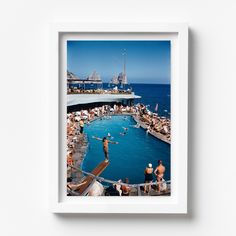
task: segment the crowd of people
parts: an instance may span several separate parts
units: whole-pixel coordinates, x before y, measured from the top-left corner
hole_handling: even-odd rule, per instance
[[[150,111],[149,111],[145,105],[141,104],[130,106],[117,105],[115,104],[114,106],[104,105],[100,107],[96,107],[92,109],[87,110],[83,110],[76,112],[68,113],[67,118],[68,120],[69,118],[69,126],[72,123],[78,122],[78,121],[82,120],[88,123],[88,124],[93,120],[100,117],[109,116],[113,114],[122,114],[129,113],[134,115],[138,122],[138,126],[140,125],[139,122],[145,125],[147,132],[152,133],[154,132],[159,133],[165,136],[166,140],[170,141],[171,139],[171,123],[169,118],[157,116],[159,115]]]
[[[83,140],[84,136],[84,128],[85,124],[90,126],[90,122],[96,119],[106,119],[115,114],[132,114],[138,121],[134,128],[139,128],[141,123],[145,125],[147,132],[151,134],[154,132],[160,133],[170,140],[170,120],[166,118],[161,118],[156,114],[149,111],[145,105],[141,104],[130,106],[118,105],[116,104],[112,106],[108,105],[104,105],[100,107],[96,107],[92,109],[86,110],[82,110],[75,112],[71,112],[67,114],[67,165],[68,169],[67,174],[67,182],[71,182],[72,178],[71,179],[72,170],[76,160],[73,157],[73,153],[74,154],[79,141]],[[160,193],[161,191],[165,191],[166,187],[164,179],[165,168],[161,160],[159,160],[158,165],[154,171],[151,163],[149,163],[144,172],[144,183],[152,183],[155,179],[158,183],[156,186],[156,191]],[[116,195],[119,193],[120,196],[130,196],[131,188],[127,185],[117,184],[111,186],[105,190],[105,195]],[[92,137],[100,141],[102,141],[105,160],[107,162],[109,161],[109,157],[108,148],[109,143],[114,144],[118,144],[118,142],[114,142],[110,140],[109,133],[107,137]],[[149,184],[143,188],[143,193],[149,194],[152,189],[152,185]],[[126,179],[122,181],[120,180],[118,181],[128,184],[130,179],[126,178]],[[124,127],[124,132],[120,135],[125,135],[128,128]]]
[[[154,113],[148,110],[146,106],[142,104],[138,104],[137,109],[139,110],[136,113],[139,121],[144,123],[147,128],[147,133],[155,133],[159,134],[164,135],[164,138],[170,142],[171,140],[171,123],[169,118],[157,116],[159,115],[156,113]]]
[[[67,94],[131,94],[132,92],[131,90],[127,89],[128,90],[111,89],[85,89],[74,87],[70,87],[68,88],[67,89]]]

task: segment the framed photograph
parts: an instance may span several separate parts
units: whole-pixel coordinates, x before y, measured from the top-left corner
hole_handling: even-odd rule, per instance
[[[187,148],[188,100],[188,28],[186,24],[95,24],[59,23],[52,26],[52,74],[50,82],[51,109],[50,113],[51,157],[50,175],[51,205],[52,212],[59,213],[177,213],[187,214]]]

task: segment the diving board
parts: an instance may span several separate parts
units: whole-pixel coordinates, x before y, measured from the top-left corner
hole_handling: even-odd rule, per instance
[[[89,189],[90,184],[94,183],[95,178],[92,176],[87,176],[83,181],[81,186],[77,188],[77,192],[78,191],[80,195],[86,195],[87,191],[86,191],[88,187]],[[106,168],[109,164],[109,162],[108,162],[104,160],[104,161],[99,164],[91,173],[96,176],[99,176]]]

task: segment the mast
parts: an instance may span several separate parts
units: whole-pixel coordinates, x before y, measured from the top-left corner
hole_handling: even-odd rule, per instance
[[[123,80],[123,84],[127,84],[126,70],[126,50],[125,48],[123,53],[124,59],[124,68],[123,75],[124,73],[123,77],[124,76]]]
[[[123,52],[124,58],[124,74],[126,77],[126,52],[124,48],[124,54]]]

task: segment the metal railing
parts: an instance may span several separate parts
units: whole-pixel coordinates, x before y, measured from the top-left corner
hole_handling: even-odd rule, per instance
[[[75,167],[71,165],[67,165],[70,167],[84,174],[85,175],[90,176],[94,178],[90,185],[88,187],[82,195],[75,191],[71,189],[70,190],[68,185],[67,187],[68,191],[72,194],[78,196],[83,196],[87,195],[92,186],[95,181],[102,183],[102,182],[114,185],[119,185],[128,186],[128,187],[137,189],[138,194],[140,197],[141,193],[141,187],[150,186],[156,185],[154,186],[166,184],[168,189],[170,189],[171,183],[171,181],[170,180],[166,181],[166,180],[160,182],[156,181],[155,181],[148,183],[130,184],[117,181],[111,180],[101,177],[95,175],[89,172],[83,171],[82,169]],[[81,183],[83,182],[84,178],[82,178],[80,182]]]

